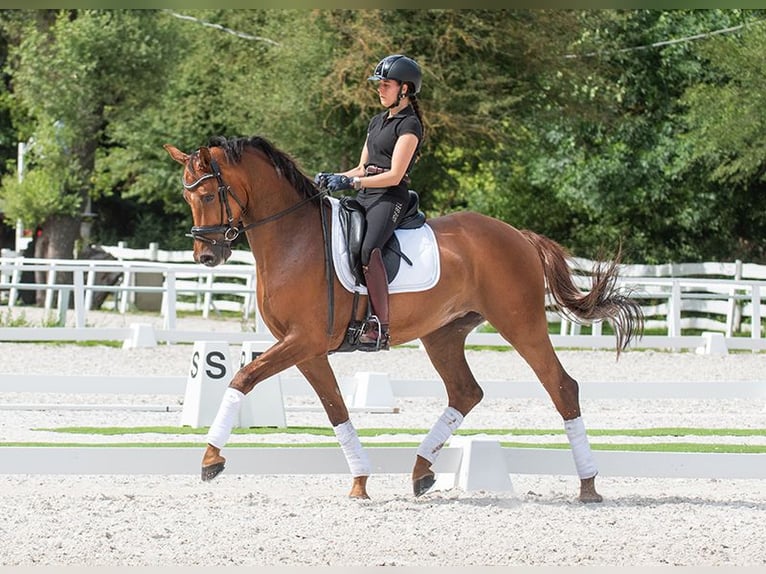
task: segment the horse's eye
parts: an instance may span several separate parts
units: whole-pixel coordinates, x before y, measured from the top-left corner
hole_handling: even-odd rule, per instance
[[[208,204],[214,201],[215,199],[215,195],[213,194],[205,194],[201,196],[201,201],[206,204]]]

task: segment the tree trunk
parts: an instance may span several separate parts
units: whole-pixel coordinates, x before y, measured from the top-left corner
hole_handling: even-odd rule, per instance
[[[48,218],[42,226],[42,232],[35,245],[35,258],[61,259],[73,259],[75,243],[80,234],[80,217],[61,215],[55,215]],[[57,273],[55,283],[72,283],[71,273]],[[38,306],[44,305],[46,291],[38,290],[36,296],[36,302]],[[36,272],[36,283],[44,285],[47,281],[46,272]]]

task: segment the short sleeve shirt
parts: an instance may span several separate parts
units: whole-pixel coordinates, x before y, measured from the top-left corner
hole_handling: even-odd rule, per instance
[[[390,169],[392,164],[392,156],[397,139],[402,135],[412,132],[418,139],[418,149],[423,135],[423,128],[412,106],[408,106],[390,118],[387,110],[373,117],[369,123],[367,140],[368,160],[367,165],[374,165],[386,169]],[[411,169],[417,155],[417,148],[406,171]]]

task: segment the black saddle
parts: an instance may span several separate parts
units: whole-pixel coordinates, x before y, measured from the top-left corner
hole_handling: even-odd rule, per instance
[[[342,235],[347,240],[350,268],[358,284],[366,285],[361,262],[361,248],[366,230],[366,222],[363,208],[354,197],[343,197],[339,199],[340,207],[339,211]],[[397,236],[393,234],[382,250],[383,259],[389,283],[395,278],[398,273],[402,258],[411,266],[412,262],[401,252]],[[420,210],[418,193],[413,190],[409,190],[409,201],[405,211],[405,215],[397,228],[410,229],[415,229],[425,225],[426,215]]]

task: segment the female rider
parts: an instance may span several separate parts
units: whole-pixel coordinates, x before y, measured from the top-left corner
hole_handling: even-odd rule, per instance
[[[403,55],[397,54],[385,57],[377,65],[370,80],[379,82],[377,92],[385,111],[373,117],[369,124],[365,143],[362,149],[359,164],[350,170],[340,173],[321,173],[316,176],[315,182],[332,192],[348,189],[358,190],[356,198],[365,209],[366,229],[361,252],[361,261],[373,314],[368,320],[359,339],[359,350],[388,350],[389,332],[388,280],[383,262],[381,250],[392,235],[405,213],[408,200],[409,172],[417,158],[423,135],[423,123],[417,100],[422,81],[421,69],[415,61]]]

